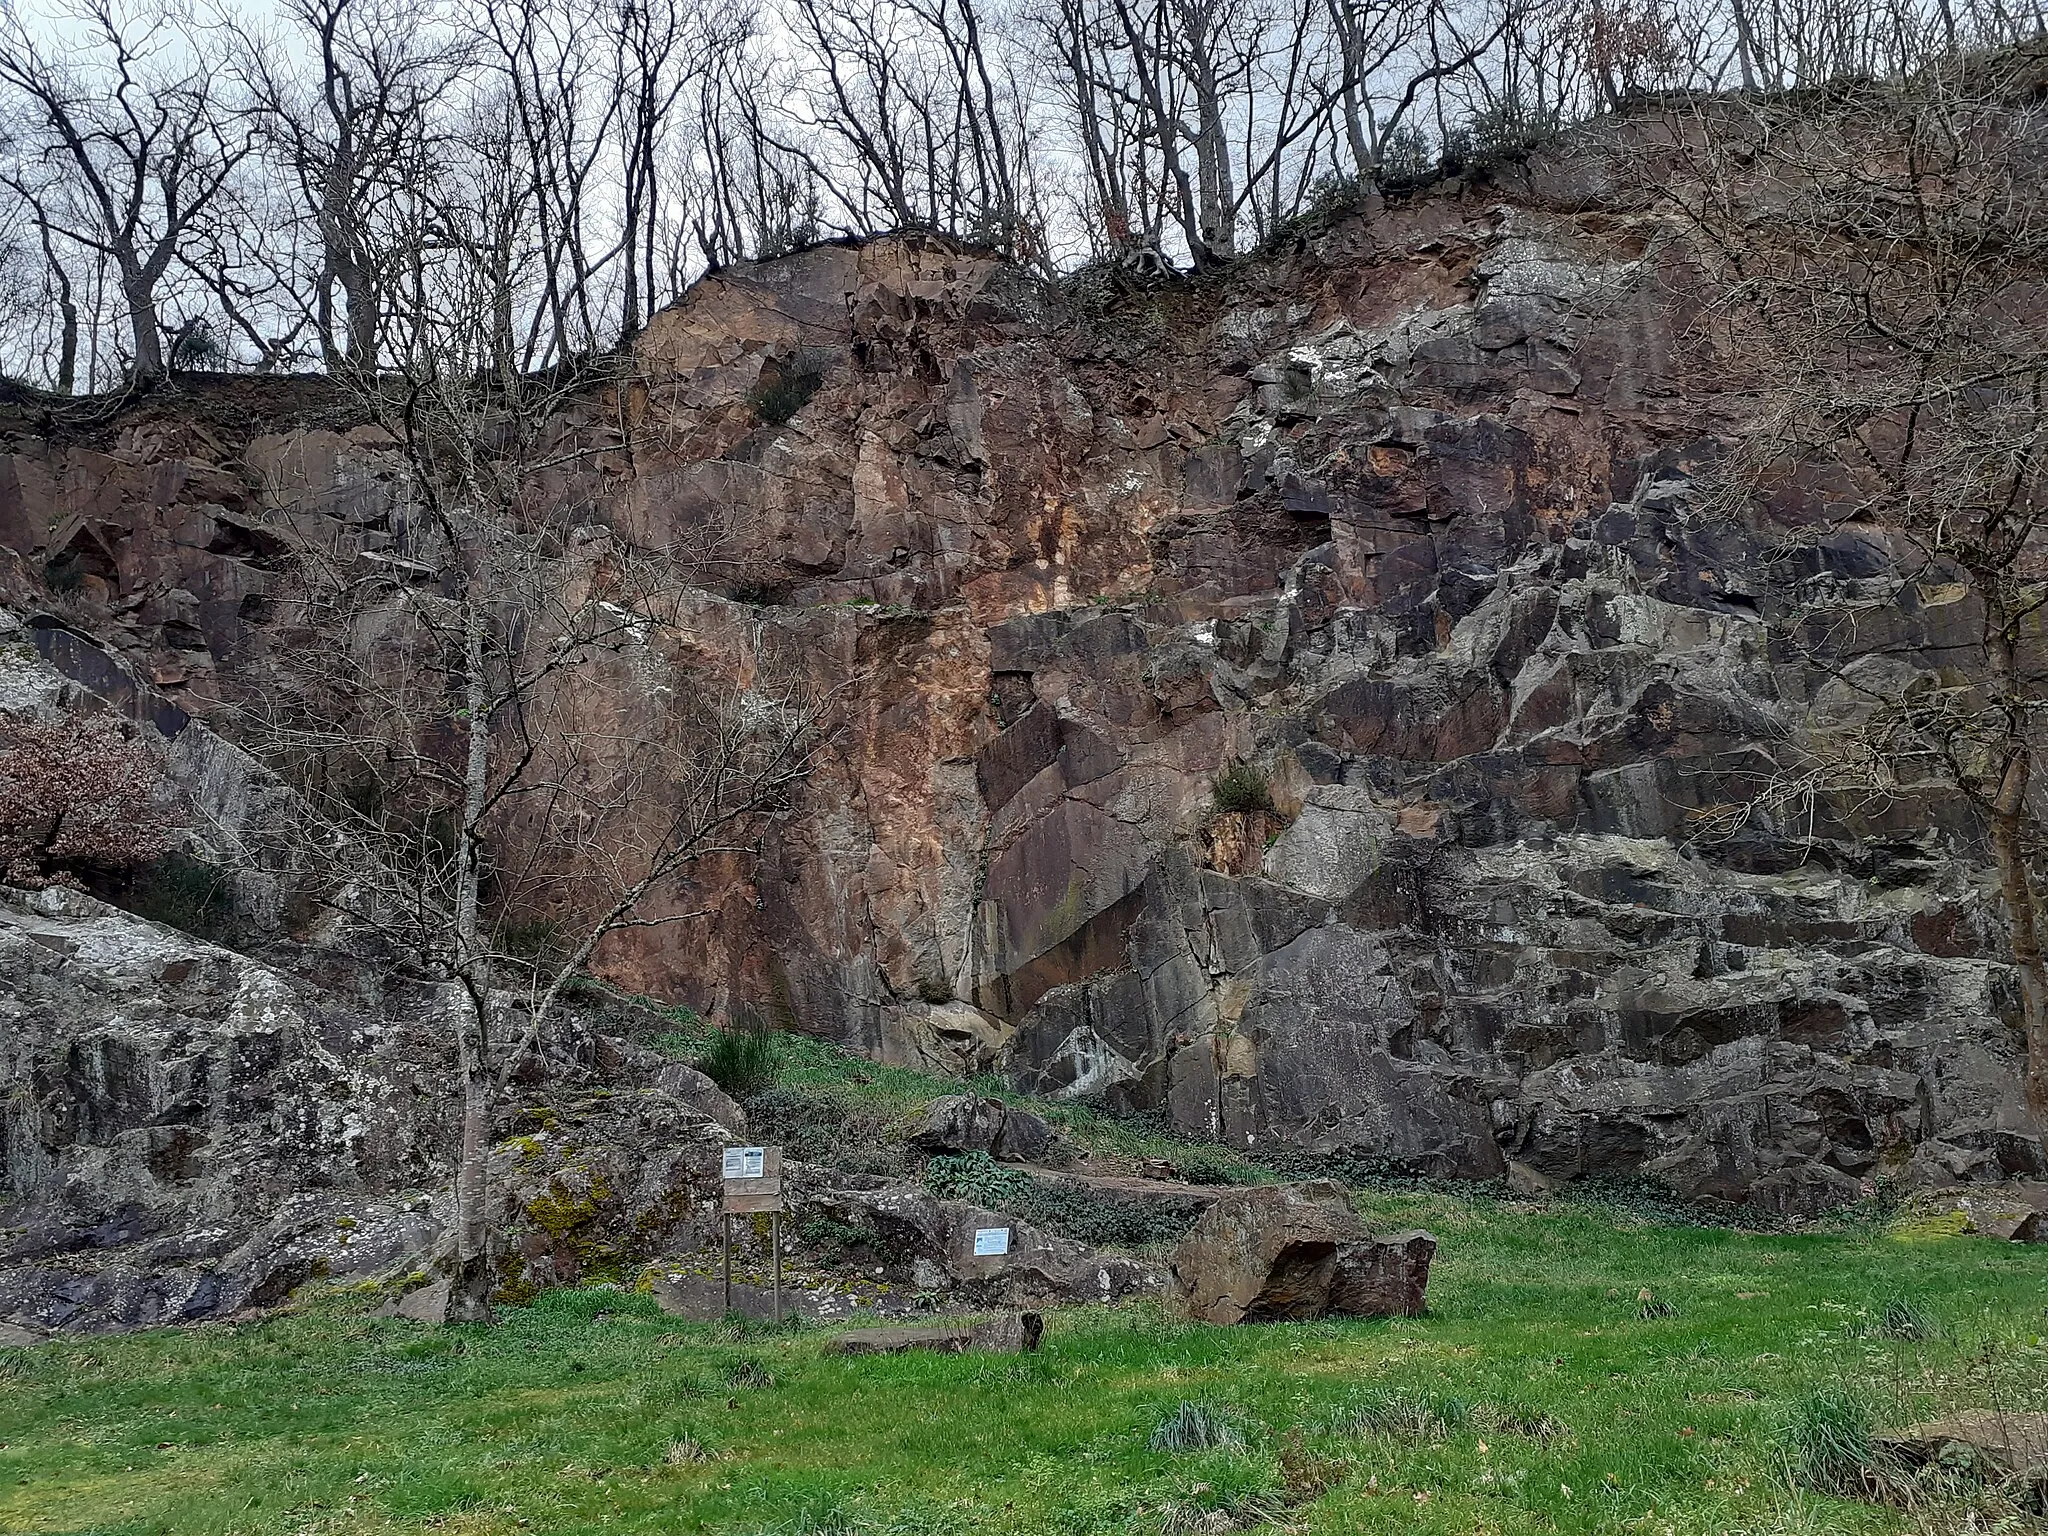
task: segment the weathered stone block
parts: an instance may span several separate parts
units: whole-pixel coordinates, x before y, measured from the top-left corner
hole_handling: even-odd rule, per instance
[[[1171,1264],[1179,1308],[1190,1319],[1222,1324],[1312,1319],[1330,1316],[1414,1316],[1424,1311],[1428,1269],[1437,1244],[1429,1234],[1415,1230],[1377,1239],[1366,1231],[1340,1185],[1321,1182],[1237,1190],[1217,1201],[1176,1249]]]

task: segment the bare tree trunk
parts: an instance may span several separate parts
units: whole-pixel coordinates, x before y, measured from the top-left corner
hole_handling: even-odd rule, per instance
[[[2027,1050],[2025,1089],[2028,1104],[2037,1114],[2048,1113],[2048,963],[2044,963],[2038,928],[2038,905],[2027,857],[2027,797],[2031,773],[2030,749],[2023,734],[2024,702],[2019,690],[2012,639],[2001,625],[1990,638],[1989,653],[1993,684],[2009,721],[2001,782],[1990,807],[1992,842],[2011,931],[2011,954],[2018,973]]]
[[[60,316],[59,354],[55,376],[56,392],[67,397],[75,391],[79,334],[79,313],[70,278],[52,245],[49,225],[39,205],[35,205],[39,233],[48,268],[54,280],[56,301]]]
[[[462,1078],[462,1125],[455,1184],[454,1243],[448,1322],[490,1322],[490,1296],[495,1284],[488,1214],[488,1157],[492,1139],[492,1083],[485,1050],[482,998],[465,986],[457,986],[458,1069]]]
[[[2026,1093],[2028,1105],[2038,1113],[2048,1111],[2048,965],[2044,963],[2038,932],[2036,898],[2024,851],[2024,812],[2008,807],[2023,799],[2030,769],[2023,750],[2008,761],[2006,777],[1992,816],[1992,837],[2002,890],[2011,923],[2012,958],[2018,973],[2027,1046]]]
[[[133,275],[123,270],[121,287],[128,308],[133,351],[133,373],[137,382],[152,382],[163,377],[166,371],[153,281],[137,273]]]
[[[458,1066],[462,1079],[463,1124],[455,1187],[454,1252],[449,1321],[489,1321],[493,1278],[488,1201],[488,1155],[491,1142],[492,1084],[488,1056],[487,1010],[489,985],[480,930],[481,837],[488,796],[489,732],[484,610],[475,593],[465,594],[464,677],[468,736],[464,783],[465,795],[456,874],[456,963],[462,996],[458,1018]]]

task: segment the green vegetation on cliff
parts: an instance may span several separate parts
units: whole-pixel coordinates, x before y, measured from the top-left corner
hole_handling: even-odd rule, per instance
[[[1425,1319],[1220,1329],[1170,1323],[1152,1307],[1055,1313],[1039,1355],[840,1359],[822,1353],[822,1334],[676,1323],[628,1291],[549,1292],[493,1329],[430,1330],[362,1314],[360,1300],[333,1295],[267,1321],[0,1350],[0,1530],[23,1533],[448,1533],[731,1532],[1155,1536],[1190,1531],[1767,1533],[2039,1528],[1991,1495],[1975,1500],[1899,1512],[1818,1492],[1800,1475],[1816,1442],[1861,1412],[1895,1424],[1961,1405],[2048,1410],[2048,1250],[1952,1236],[1941,1226],[1790,1235],[1648,1225],[1585,1206],[1542,1212],[1435,1195],[1369,1197],[1376,1225],[1429,1224],[1443,1242]]]

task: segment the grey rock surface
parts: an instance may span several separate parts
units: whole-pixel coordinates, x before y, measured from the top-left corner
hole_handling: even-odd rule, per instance
[[[937,1154],[957,1154],[975,1151],[986,1152],[999,1160],[1023,1163],[1043,1162],[1056,1154],[1059,1139],[1043,1117],[1027,1109],[978,1095],[953,1095],[934,1100],[909,1139],[915,1148]]]
[[[876,1238],[875,1250],[888,1255],[887,1271],[920,1289],[955,1292],[971,1299],[1021,1301],[1035,1298],[1073,1302],[1114,1302],[1160,1293],[1165,1279],[1159,1266],[1126,1256],[1100,1253],[1079,1242],[1042,1231],[1010,1215],[938,1197],[918,1187],[894,1186],[876,1190],[831,1187],[812,1190],[799,1207],[801,1214],[821,1216]],[[1006,1233],[1005,1252],[976,1254],[976,1233],[987,1231]]]

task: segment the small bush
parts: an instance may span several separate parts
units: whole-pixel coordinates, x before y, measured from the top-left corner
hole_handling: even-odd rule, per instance
[[[961,1154],[934,1156],[926,1167],[925,1178],[926,1187],[941,1198],[970,1200],[985,1206],[998,1207],[1018,1202],[1030,1194],[1033,1184],[1028,1176],[998,1163],[985,1151],[977,1150]]]
[[[778,426],[788,423],[815,395],[824,382],[822,374],[810,371],[799,371],[764,381],[749,398],[749,404],[760,419],[769,424]]]
[[[1530,110],[1506,103],[1474,113],[1467,126],[1452,130],[1445,136],[1439,163],[1444,175],[1484,172],[1523,161],[1538,149],[1556,140],[1562,132],[1562,118],[1553,110]]]
[[[764,1028],[715,1029],[697,1065],[699,1069],[736,1099],[748,1098],[763,1091],[775,1081],[779,1070],[778,1054],[773,1034]]]
[[[231,876],[225,871],[175,850],[134,872],[122,904],[137,915],[207,940],[220,941],[231,936],[236,923]]]
[[[1156,1452],[1184,1453],[1243,1447],[1244,1437],[1217,1408],[1203,1403],[1184,1401],[1155,1427],[1148,1439],[1148,1448]]]
[[[172,849],[176,825],[157,795],[164,778],[161,753],[149,739],[130,733],[123,722],[109,714],[69,715],[50,721],[0,716],[0,880],[33,888],[53,884],[77,885],[83,873],[128,871],[156,860]]]
[[[1175,1174],[1186,1183],[1210,1186],[1226,1186],[1246,1182],[1246,1174],[1238,1164],[1220,1152],[1204,1148],[1174,1153],[1171,1162]]]
[[[1238,812],[1273,811],[1274,805],[1267,776],[1254,765],[1246,762],[1233,762],[1217,775],[1213,783],[1213,797],[1216,810],[1223,813]]]
[[[817,1215],[804,1221],[796,1234],[799,1245],[833,1258],[843,1258],[859,1253],[876,1250],[882,1242],[881,1235],[870,1228],[838,1221]]]

